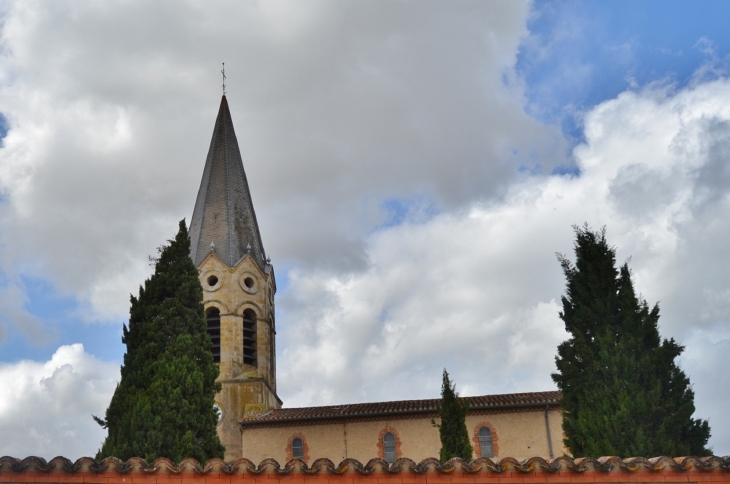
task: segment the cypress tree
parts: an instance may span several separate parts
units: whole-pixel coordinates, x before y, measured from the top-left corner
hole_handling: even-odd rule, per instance
[[[438,426],[442,446],[440,452],[440,458],[441,462],[445,462],[455,457],[459,457],[467,461],[471,461],[473,456],[473,449],[470,443],[465,421],[467,408],[461,401],[455,391],[455,386],[450,380],[446,369],[444,369],[441,393],[441,405],[439,410],[441,422]]]
[[[215,457],[223,457],[224,449],[216,433],[218,413],[214,408],[214,394],[221,389],[216,380],[219,371],[212,358],[211,343],[201,301],[203,295],[197,272],[190,257],[190,239],[183,219],[176,236],[167,246],[161,247],[154,274],[140,288],[138,297],[131,296],[129,326],[124,325],[122,341],[127,347],[121,372],[121,378],[106,412],[105,420],[94,418],[108,429],[108,434],[96,458],[114,456],[124,460],[134,457],[142,457],[150,462],[159,457],[166,457],[176,462],[191,456],[202,462]]]
[[[659,305],[650,308],[646,301],[636,295],[628,264],[616,268],[615,249],[607,244],[605,228],[595,233],[585,226],[576,228],[575,265],[562,255],[557,255],[567,279],[566,294],[562,298],[563,309],[560,314],[571,337],[559,345],[556,360],[558,371],[551,376],[563,393],[562,403],[564,442],[574,456],[591,457],[614,455],[619,457],[709,455],[710,451],[705,447],[710,435],[708,421],[692,418],[695,408],[689,379],[674,361],[684,349],[672,339],[661,339],[658,329]]]

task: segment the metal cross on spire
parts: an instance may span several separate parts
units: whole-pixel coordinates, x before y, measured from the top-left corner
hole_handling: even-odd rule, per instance
[[[225,97],[226,93],[226,86],[225,82],[226,78],[225,71],[225,63],[222,63],[223,67],[221,71],[223,79],[222,90],[223,90],[223,94]]]

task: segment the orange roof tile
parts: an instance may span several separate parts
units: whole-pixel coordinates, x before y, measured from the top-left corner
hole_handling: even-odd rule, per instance
[[[238,424],[242,427],[258,427],[305,421],[355,419],[402,415],[437,414],[441,399],[426,399],[424,400],[404,400],[384,402],[362,403],[331,406],[288,408],[276,409],[262,415],[245,419]],[[489,395],[466,397],[462,399],[468,405],[469,411],[528,408],[551,406],[559,405],[561,394],[558,390],[557,391],[538,392]]]

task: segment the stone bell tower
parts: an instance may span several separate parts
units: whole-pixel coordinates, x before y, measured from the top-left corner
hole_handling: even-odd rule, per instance
[[[276,391],[274,296],[276,287],[273,267],[265,254],[227,101],[224,94],[221,102],[190,226],[191,257],[199,272],[200,281],[204,290],[203,304],[213,345],[214,360],[219,364],[222,389],[215,401],[222,411],[217,433],[226,449],[225,461],[241,458],[241,435],[237,423],[246,417],[251,417],[282,407]]]

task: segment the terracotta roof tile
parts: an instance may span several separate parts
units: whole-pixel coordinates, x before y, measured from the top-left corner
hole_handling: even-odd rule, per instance
[[[288,422],[318,420],[349,419],[410,414],[432,414],[437,412],[442,399],[428,399],[424,400],[407,400],[327,406],[288,408],[277,409],[260,416],[245,419],[239,424],[244,427],[253,426],[263,426]],[[471,411],[494,409],[554,406],[559,404],[561,393],[557,391],[521,393],[507,394],[463,397]]]
[[[212,459],[203,464],[189,457],[177,464],[163,457],[149,463],[140,458],[131,458],[125,462],[112,457],[99,461],[84,456],[74,462],[61,456],[48,461],[39,457],[16,458],[4,456],[0,458],[0,482],[59,482],[69,482],[70,478],[80,482],[106,482],[110,483],[131,482],[141,476],[140,482],[154,482],[155,475],[176,475],[194,474],[197,483],[206,484],[206,474],[213,478],[212,482],[243,482],[252,479],[252,475],[267,474],[270,483],[285,482],[281,477],[287,475],[297,476],[322,474],[337,478],[344,483],[352,483],[352,473],[369,476],[374,472],[383,473],[376,480],[381,483],[385,477],[394,477],[393,482],[400,482],[399,475],[423,476],[419,482],[429,484],[428,476],[443,474],[460,476],[454,481],[465,482],[462,472],[473,475],[469,481],[483,482],[486,477],[510,477],[511,472],[518,471],[510,480],[516,482],[529,481],[521,476],[532,476],[531,482],[560,483],[572,480],[566,473],[580,474],[580,482],[662,482],[699,481],[728,482],[727,473],[730,468],[730,457],[659,457],[649,458],[637,457],[622,459],[617,457],[583,458],[574,459],[564,456],[548,460],[535,457],[521,461],[508,457],[497,460],[482,458],[467,462],[457,457],[443,464],[433,457],[417,463],[404,457],[390,464],[382,459],[371,459],[365,465],[354,459],[345,459],[337,465],[328,459],[316,459],[310,466],[297,459],[281,464],[273,459],[266,459],[257,464],[244,458],[228,463],[220,459]],[[535,474],[546,473],[539,477]]]

